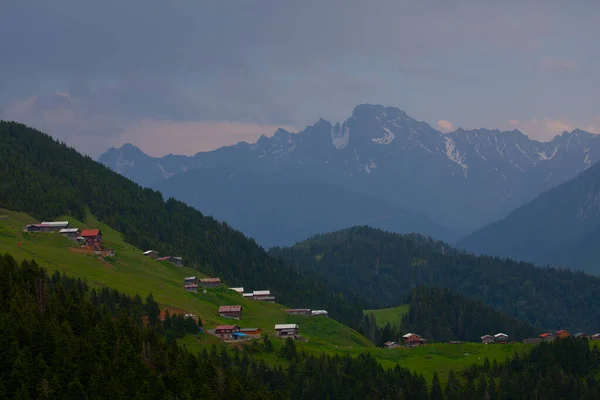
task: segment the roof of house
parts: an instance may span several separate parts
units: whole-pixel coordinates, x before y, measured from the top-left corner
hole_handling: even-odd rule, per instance
[[[243,293],[243,297],[252,297],[253,295],[253,293]]]
[[[564,333],[568,333],[568,331],[566,330],[558,330],[557,329],[556,334]]]
[[[59,233],[75,233],[79,232],[79,228],[64,228],[60,230]]]
[[[221,282],[220,278],[204,278],[200,279],[200,282],[207,283]]]
[[[283,310],[288,313],[293,312],[311,312],[311,309],[285,309],[287,310]]]
[[[100,230],[98,229],[90,229],[88,230],[83,230],[80,235],[82,237],[90,237],[97,236],[100,234]]]
[[[270,295],[270,291],[268,290],[260,290],[256,291],[253,291],[253,295],[256,296],[268,296]]]
[[[173,257],[169,256],[167,256],[163,257],[157,258],[157,261],[167,261],[171,259]]]
[[[149,250],[144,252],[143,251],[143,255],[147,255],[153,253],[157,253],[158,255],[158,252],[154,250]]]
[[[538,336],[542,338],[554,336],[550,333],[543,333]]]
[[[190,277],[185,277],[184,280],[195,280],[196,278],[196,276],[188,276]]]
[[[403,338],[408,338],[414,336],[420,337],[420,335],[413,333],[408,333],[404,335],[403,334]]]
[[[175,256],[171,258],[173,258],[173,259],[181,261],[182,259],[182,257],[176,256]]]
[[[215,328],[215,332],[217,330],[232,330],[238,328],[239,330],[239,327],[234,325],[220,325]]]
[[[488,338],[493,338],[491,339],[495,338],[491,335],[483,335],[485,336],[481,336],[481,338],[482,340]]]
[[[220,313],[225,312],[239,312],[242,310],[242,306],[240,305],[235,305],[231,306],[221,306],[219,307],[219,311]]]
[[[592,337],[597,338],[595,337],[600,337],[600,333],[595,333],[597,334],[593,334]]]
[[[61,226],[68,226],[70,222],[66,221],[44,221],[37,225],[48,226],[58,227]]]
[[[388,341],[383,344],[385,345],[392,345],[396,343],[392,341]]]
[[[228,289],[233,290],[239,293],[243,293],[244,289],[243,287],[237,287],[233,288],[230,288]]]
[[[276,324],[275,327],[276,330],[285,329],[297,329],[300,327],[296,324]]]
[[[198,286],[199,285],[194,283],[190,283],[188,284],[184,284],[184,287],[187,288],[197,288]]]
[[[325,310],[312,310],[311,314],[312,313],[314,315],[324,315],[329,313]]]
[[[508,335],[503,333],[498,333],[494,335],[495,338],[502,337],[508,337]]]

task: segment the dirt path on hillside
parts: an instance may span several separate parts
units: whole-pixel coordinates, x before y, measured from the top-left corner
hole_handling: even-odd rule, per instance
[[[99,261],[103,263],[105,267],[109,269],[113,269],[114,267],[114,266],[106,261],[103,257],[99,256],[98,259]]]

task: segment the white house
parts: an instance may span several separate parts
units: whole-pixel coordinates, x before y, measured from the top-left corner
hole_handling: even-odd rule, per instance
[[[244,288],[242,287],[236,287],[234,288],[230,288],[230,290],[232,290],[240,294],[243,294],[244,290]]]

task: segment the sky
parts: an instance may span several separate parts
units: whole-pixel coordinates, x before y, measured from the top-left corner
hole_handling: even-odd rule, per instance
[[[600,2],[588,0],[573,2],[553,0],[411,0],[302,0],[205,1],[201,0],[107,0],[92,2],[77,0],[2,0],[0,18],[0,119],[20,121],[46,132],[95,158],[109,147],[132,143],[151,155],[192,154],[243,141],[254,142],[261,134],[272,135],[279,126],[294,132],[322,118],[335,122],[347,120],[356,104],[369,103],[395,106],[445,132],[460,128],[520,129],[532,138],[545,141],[566,130],[582,129],[600,134],[600,54],[597,43],[600,36]]]

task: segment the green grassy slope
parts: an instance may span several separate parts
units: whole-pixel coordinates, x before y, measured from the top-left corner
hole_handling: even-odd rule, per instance
[[[371,313],[375,316],[378,326],[382,328],[387,324],[400,326],[401,322],[403,316],[408,313],[409,309],[409,305],[402,305],[395,307],[382,309],[364,310],[364,315],[370,315]]]
[[[69,240],[58,234],[25,233],[21,230],[26,224],[36,222],[31,216],[0,209],[0,252],[9,252],[18,260],[33,259],[51,272],[56,270],[87,280],[90,285],[97,287],[107,286],[132,295],[138,293],[144,297],[151,293],[161,306],[176,312],[191,312],[201,317],[205,327],[210,328],[223,323],[234,323],[244,327],[258,327],[273,338],[275,323],[297,323],[307,342],[297,342],[298,350],[319,354],[324,353],[332,355],[358,354],[369,352],[379,359],[384,367],[394,367],[397,363],[424,374],[428,380],[436,370],[440,375],[440,379],[445,380],[449,369],[459,370],[475,362],[482,362],[485,357],[502,361],[507,355],[527,347],[521,344],[498,346],[487,346],[471,343],[459,345],[434,344],[419,348],[378,349],[362,335],[330,318],[318,317],[288,316],[283,312],[284,306],[243,299],[240,295],[226,288],[207,289],[207,293],[186,293],[182,287],[183,278],[190,275],[203,276],[194,270],[156,261],[143,256],[141,250],[124,242],[121,234],[91,217],[82,222],[67,216],[59,218],[70,221],[72,226],[83,228],[99,228],[103,231],[106,247],[115,249],[117,256],[115,261],[102,261],[95,255],[82,252]],[[199,336],[191,335],[179,341],[192,351],[199,351],[221,341],[210,335],[204,334]],[[242,304],[244,308],[243,316],[240,321],[224,319],[217,315],[218,305]],[[406,310],[406,305],[390,309],[372,311],[383,321],[399,318],[399,313]],[[286,365],[285,361],[277,357],[276,353],[255,355],[274,365]],[[283,340],[272,339],[276,350],[282,346]],[[245,288],[250,290],[263,288]],[[10,216],[6,220],[2,216]]]
[[[46,233],[27,233],[22,231],[25,224],[37,222],[28,215],[0,209],[0,216],[8,216],[10,219],[0,219],[0,253],[10,252],[17,260],[33,259],[51,272],[57,270],[86,280],[95,287],[107,286],[131,295],[138,293],[143,297],[152,293],[156,301],[163,307],[179,313],[188,312],[199,315],[207,328],[222,324],[234,323],[243,327],[257,327],[267,334],[274,335],[274,325],[278,323],[295,322],[300,325],[301,334],[308,338],[310,342],[326,346],[331,345],[374,347],[368,340],[351,329],[330,318],[306,318],[286,316],[283,305],[259,302],[245,299],[239,294],[224,287],[207,289],[207,292],[187,293],[182,289],[183,277],[192,275],[204,276],[196,271],[188,268],[178,267],[168,262],[158,262],[142,255],[142,251],[124,241],[120,233],[91,217],[82,222],[68,216],[63,216],[55,219],[70,221],[70,226],[82,228],[99,228],[103,233],[105,247],[114,249],[116,253],[116,260],[103,260],[94,254],[86,252],[76,247],[74,243],[58,234]],[[217,313],[218,305],[235,305],[240,303],[243,307],[242,319],[238,321],[222,318]],[[247,287],[247,291],[265,289]]]

